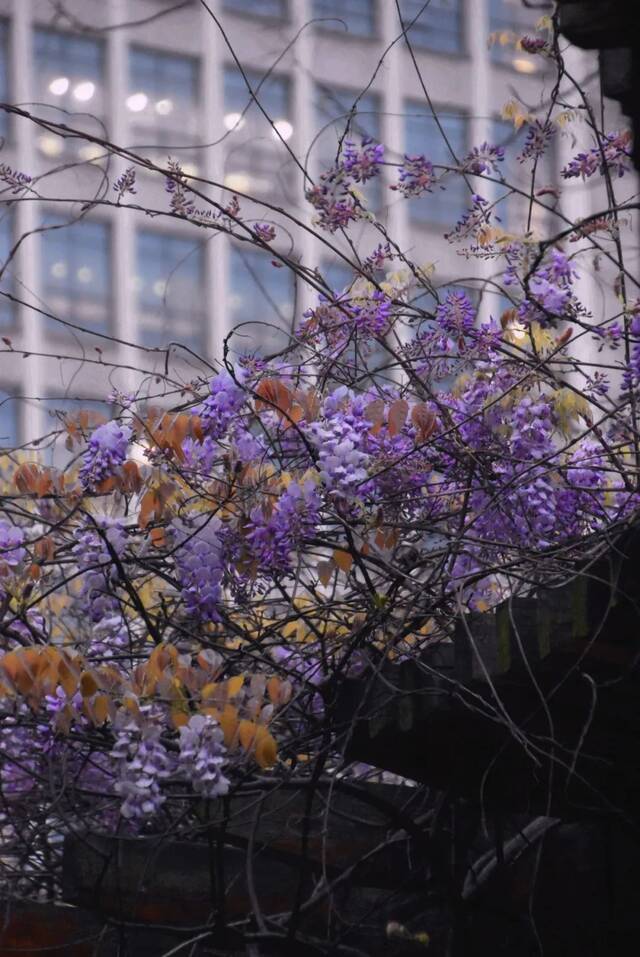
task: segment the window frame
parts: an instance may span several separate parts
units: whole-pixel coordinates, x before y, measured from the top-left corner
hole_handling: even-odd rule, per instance
[[[371,42],[380,40],[380,9],[379,0],[371,0],[372,16],[372,29],[371,33],[363,34],[350,31],[347,24],[347,29],[343,30],[339,24],[332,26],[328,23],[322,22],[314,22],[314,29],[321,34],[326,34],[337,35],[349,41]],[[316,0],[311,0],[311,13],[314,20],[320,16],[315,10],[315,4]],[[344,19],[341,17],[336,15],[336,19]],[[326,2],[326,0],[320,0],[320,2]]]
[[[470,54],[469,49],[468,37],[466,28],[467,18],[467,0],[459,0],[459,16],[460,20],[459,33],[459,48],[453,51],[447,50],[442,50],[431,44],[424,44],[416,41],[412,32],[418,27],[422,27],[426,30],[426,25],[422,25],[420,21],[408,32],[407,36],[413,50],[421,54],[434,54],[446,58],[469,59]],[[429,13],[428,7],[423,13]],[[407,19],[412,20],[411,15]],[[404,21],[401,28],[404,29]]]

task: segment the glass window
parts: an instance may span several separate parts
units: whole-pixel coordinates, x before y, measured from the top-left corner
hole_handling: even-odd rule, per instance
[[[19,436],[18,409],[16,400],[6,392],[0,390],[0,450],[12,449],[18,444]]]
[[[537,72],[543,62],[540,57],[531,56],[516,48],[516,42],[522,35],[534,30],[536,22],[542,14],[542,11],[525,7],[521,0],[490,0],[490,34],[497,34],[491,47],[491,59],[496,63],[508,64],[520,72],[527,73]]]
[[[286,0],[224,0],[224,9],[234,12],[248,13],[264,17],[285,18],[287,12],[286,5]]]
[[[35,29],[34,36],[35,99],[49,106],[55,113],[50,117],[56,121],[69,120],[64,111],[81,115],[81,121],[76,115],[73,125],[82,127],[91,134],[100,135],[103,131],[98,119],[105,113],[105,87],[104,48],[100,41],[86,37],[44,29]],[[48,131],[42,130],[37,133],[37,143],[41,152],[53,159],[72,153],[81,159],[90,160],[104,152],[94,144],[84,143],[77,139],[63,139]]]
[[[166,346],[168,342],[177,342],[196,350],[205,346],[204,271],[204,255],[202,243],[175,235],[149,231],[139,231],[137,235],[137,263],[134,283],[137,299],[139,342],[149,346]]]
[[[291,176],[287,175],[289,156],[282,143],[289,141],[294,131],[291,119],[290,86],[288,78],[280,75],[272,75],[262,82],[264,76],[257,71],[245,70],[246,80],[237,68],[228,66],[224,72],[224,127],[227,132],[227,153],[225,171],[225,183],[230,189],[253,194],[269,194],[275,188],[286,195],[291,187]],[[267,116],[268,120],[252,97],[247,86],[247,81]]]
[[[357,91],[317,84],[315,89],[316,131],[317,138],[314,144],[313,153],[318,159],[318,164],[321,170],[330,168],[335,161],[340,142],[348,138],[360,143],[365,135],[379,143],[380,137],[380,99],[377,94],[367,93],[359,98]],[[359,186],[372,209],[379,209],[382,204],[382,181],[380,177]]]
[[[107,223],[83,220],[69,224],[64,218],[51,215],[46,218],[45,226],[50,227],[41,233],[42,251],[41,259],[43,296],[46,310],[61,318],[71,321],[89,330],[104,333],[108,331],[110,318],[112,277],[111,269],[110,228]]]
[[[412,46],[444,53],[459,53],[463,47],[463,31],[462,0],[431,0],[425,7],[425,0],[401,0],[400,6],[403,25],[407,29],[407,36]]]
[[[7,21],[0,19],[0,97],[3,102],[9,102],[9,63],[8,42],[9,38]],[[0,137],[7,139],[9,131],[9,115],[3,111],[0,111]]]
[[[360,36],[372,36],[375,32],[375,0],[313,0],[313,18],[330,18],[318,25],[323,29],[344,32],[345,24],[348,32]]]
[[[251,324],[241,327],[231,341],[232,348],[238,353],[254,353],[269,354],[277,352],[291,343],[289,333],[293,332],[295,275],[286,266],[279,268],[273,265],[269,255],[253,248],[243,246],[231,246],[230,254],[229,299],[231,329],[245,322]]]
[[[454,174],[446,174],[443,180],[443,190],[438,186],[422,197],[408,200],[410,217],[413,222],[431,223],[443,226],[453,226],[467,205],[468,191],[465,183],[461,176]],[[423,155],[436,165],[455,165],[455,162],[432,113],[428,112],[423,104],[409,101],[405,107],[405,154],[410,155]],[[463,159],[467,146],[467,117],[438,110],[438,121],[459,161]]]
[[[5,207],[0,216],[0,267],[4,269],[14,242],[13,229],[13,214]],[[15,305],[9,300],[0,295],[0,329],[5,329],[13,325],[15,318]],[[12,279],[14,261],[12,261],[4,272],[0,281],[0,291],[14,293],[14,287]]]
[[[135,141],[143,146],[160,147],[161,159],[166,160],[167,150],[172,151],[172,157],[181,161],[186,171],[196,173],[195,169],[188,169],[187,163],[194,167],[194,153],[187,148],[197,143],[200,125],[199,106],[199,70],[198,61],[191,57],[134,47],[129,52],[129,87],[125,103]]]
[[[323,278],[334,292],[340,292],[350,287],[353,282],[358,278],[359,274],[345,263],[339,260],[329,260],[322,263],[321,272]]]

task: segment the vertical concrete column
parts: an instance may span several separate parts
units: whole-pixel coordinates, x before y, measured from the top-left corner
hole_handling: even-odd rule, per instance
[[[111,248],[113,283],[113,306],[112,327],[115,337],[128,341],[137,341],[134,285],[136,256],[135,243],[135,215],[124,210],[114,210],[111,220]],[[110,30],[105,34],[106,80],[106,111],[110,139],[118,146],[129,145],[128,115],[124,105],[128,94],[128,49],[129,37],[127,29]],[[110,7],[110,21],[113,26],[127,21],[131,15],[126,0],[112,0]],[[119,345],[115,350],[117,361],[144,365],[142,354]],[[122,389],[135,389],[136,372],[122,370],[118,377],[118,383]],[[127,160],[116,157],[111,160],[112,180],[116,179],[127,167]]]
[[[384,0],[378,4],[378,18],[381,43],[381,50],[386,50],[382,70],[384,81],[384,89],[382,100],[381,132],[387,161],[393,163],[401,163],[405,148],[404,108],[402,74],[402,65],[406,47],[395,3]],[[410,229],[408,215],[408,205],[399,195],[385,188],[385,201],[387,205],[386,227],[390,235],[404,252],[410,244]],[[385,187],[396,180],[397,176],[395,167],[391,167],[386,170],[385,179]]]
[[[490,101],[490,55],[487,44],[490,31],[489,22],[489,0],[464,0],[464,22],[466,30],[465,44],[470,60],[469,67],[473,79],[470,106],[469,135],[470,139],[469,146],[479,145],[490,139],[492,105]],[[494,270],[494,264],[484,260],[476,260],[475,270],[480,278],[488,278]],[[491,309],[491,298],[483,297],[478,321],[488,320]],[[490,200],[497,192],[491,184],[478,181],[478,187],[481,194]],[[501,104],[493,104],[494,110]]]
[[[32,108],[33,94],[32,84],[33,72],[32,0],[14,0],[10,32],[10,88],[13,101],[28,110]],[[18,309],[19,342],[26,352],[32,353],[28,359],[21,359],[22,391],[26,396],[42,397],[44,384],[43,363],[47,360],[34,356],[36,352],[43,351],[43,323],[38,314],[26,305]],[[20,280],[18,295],[26,302],[41,308],[39,273],[39,243],[37,237],[30,236],[19,252],[19,262],[17,270]],[[16,164],[18,169],[33,174],[37,160],[35,149],[35,127],[30,121],[16,118],[12,120],[16,146]],[[25,437],[31,440],[42,433],[44,420],[38,402],[27,402],[21,410],[21,426]],[[32,201],[16,203],[16,234],[20,236],[30,232],[38,225],[38,206]]]
[[[292,116],[294,148],[302,166],[315,131],[313,77],[310,66],[313,62],[313,26],[303,28],[313,16],[311,0],[294,0],[290,2],[291,20],[289,28],[293,35],[301,31],[292,52],[294,67],[291,72],[292,94]],[[317,264],[320,248],[309,231],[300,229],[296,241],[296,251],[302,265],[311,268]],[[311,183],[298,168],[294,173],[298,184],[296,210],[300,218],[307,226],[311,226],[312,209],[305,199],[303,194]],[[306,282],[298,280],[297,289],[297,313],[295,317],[295,327],[299,324],[304,312],[315,304],[317,297],[315,290]],[[309,166],[309,174],[313,177],[313,162]]]
[[[230,329],[230,320],[227,307],[229,244],[224,234],[207,231],[205,246],[205,280],[206,344],[207,357],[221,360],[223,353],[223,341]],[[201,75],[202,143],[212,144],[221,137],[224,128],[222,122],[224,110],[223,66],[224,60],[223,42],[216,23],[203,6],[201,13]],[[215,199],[226,205],[232,194],[220,188],[224,178],[224,147],[221,143],[199,151],[199,166],[204,177],[216,184],[205,189]],[[208,0],[208,4],[216,16],[220,13],[218,0]]]

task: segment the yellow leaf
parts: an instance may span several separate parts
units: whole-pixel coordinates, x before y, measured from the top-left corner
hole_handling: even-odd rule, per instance
[[[235,697],[239,693],[243,686],[245,680],[244,675],[236,675],[227,680],[227,690],[229,698]]]
[[[239,725],[238,712],[236,708],[230,705],[226,705],[219,719],[220,726],[223,732],[224,738],[224,742],[227,748],[231,748],[235,746],[238,732]]]
[[[171,719],[173,726],[177,729],[186,725],[189,720],[189,713],[181,708],[178,707],[171,710]]]

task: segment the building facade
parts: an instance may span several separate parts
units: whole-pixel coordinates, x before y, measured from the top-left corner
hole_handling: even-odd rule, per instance
[[[3,100],[34,114],[38,122],[14,114],[0,113],[3,163],[34,176],[34,190],[16,198],[8,185],[0,187],[0,254],[5,263],[17,240],[21,241],[0,282],[19,302],[2,299],[0,332],[11,344],[0,356],[0,447],[57,429],[56,414],[80,403],[102,409],[112,388],[138,388],[141,369],[149,394],[154,394],[154,374],[165,370],[166,354],[152,351],[178,341],[192,351],[174,350],[176,388],[210,368],[197,359],[219,360],[228,331],[244,322],[231,350],[277,348],[317,294],[258,250],[165,216],[169,202],[162,177],[138,171],[135,193],[123,201],[146,209],[117,209],[113,184],[130,163],[104,149],[97,140],[110,141],[163,165],[170,155],[206,194],[218,199],[238,193],[244,218],[273,219],[285,252],[305,266],[317,264],[336,289],[349,282],[350,269],[311,229],[312,211],[304,199],[305,172],[314,177],[332,160],[348,122],[352,136],[369,135],[385,144],[387,160],[398,162],[404,153],[421,153],[440,164],[484,141],[504,141],[508,152],[517,149],[513,129],[500,120],[500,106],[515,94],[535,108],[541,107],[553,81],[539,72],[541,61],[519,51],[510,38],[532,29],[541,12],[526,10],[518,0],[410,0],[391,0],[117,0],[0,0],[0,86]],[[469,271],[470,280],[490,277],[491,266],[462,263],[442,237],[466,206],[463,182],[424,200],[407,202],[388,188],[395,175],[391,166],[367,194],[368,203],[396,241],[417,263],[434,265],[434,282],[443,286]],[[368,252],[376,237],[367,224],[352,231],[355,244]],[[483,299],[483,312],[498,308],[498,296]],[[269,215],[244,194],[275,206]],[[504,218],[518,214],[511,200],[504,206]],[[299,225],[284,221],[278,207],[288,210]],[[48,123],[66,123],[66,135]]]

